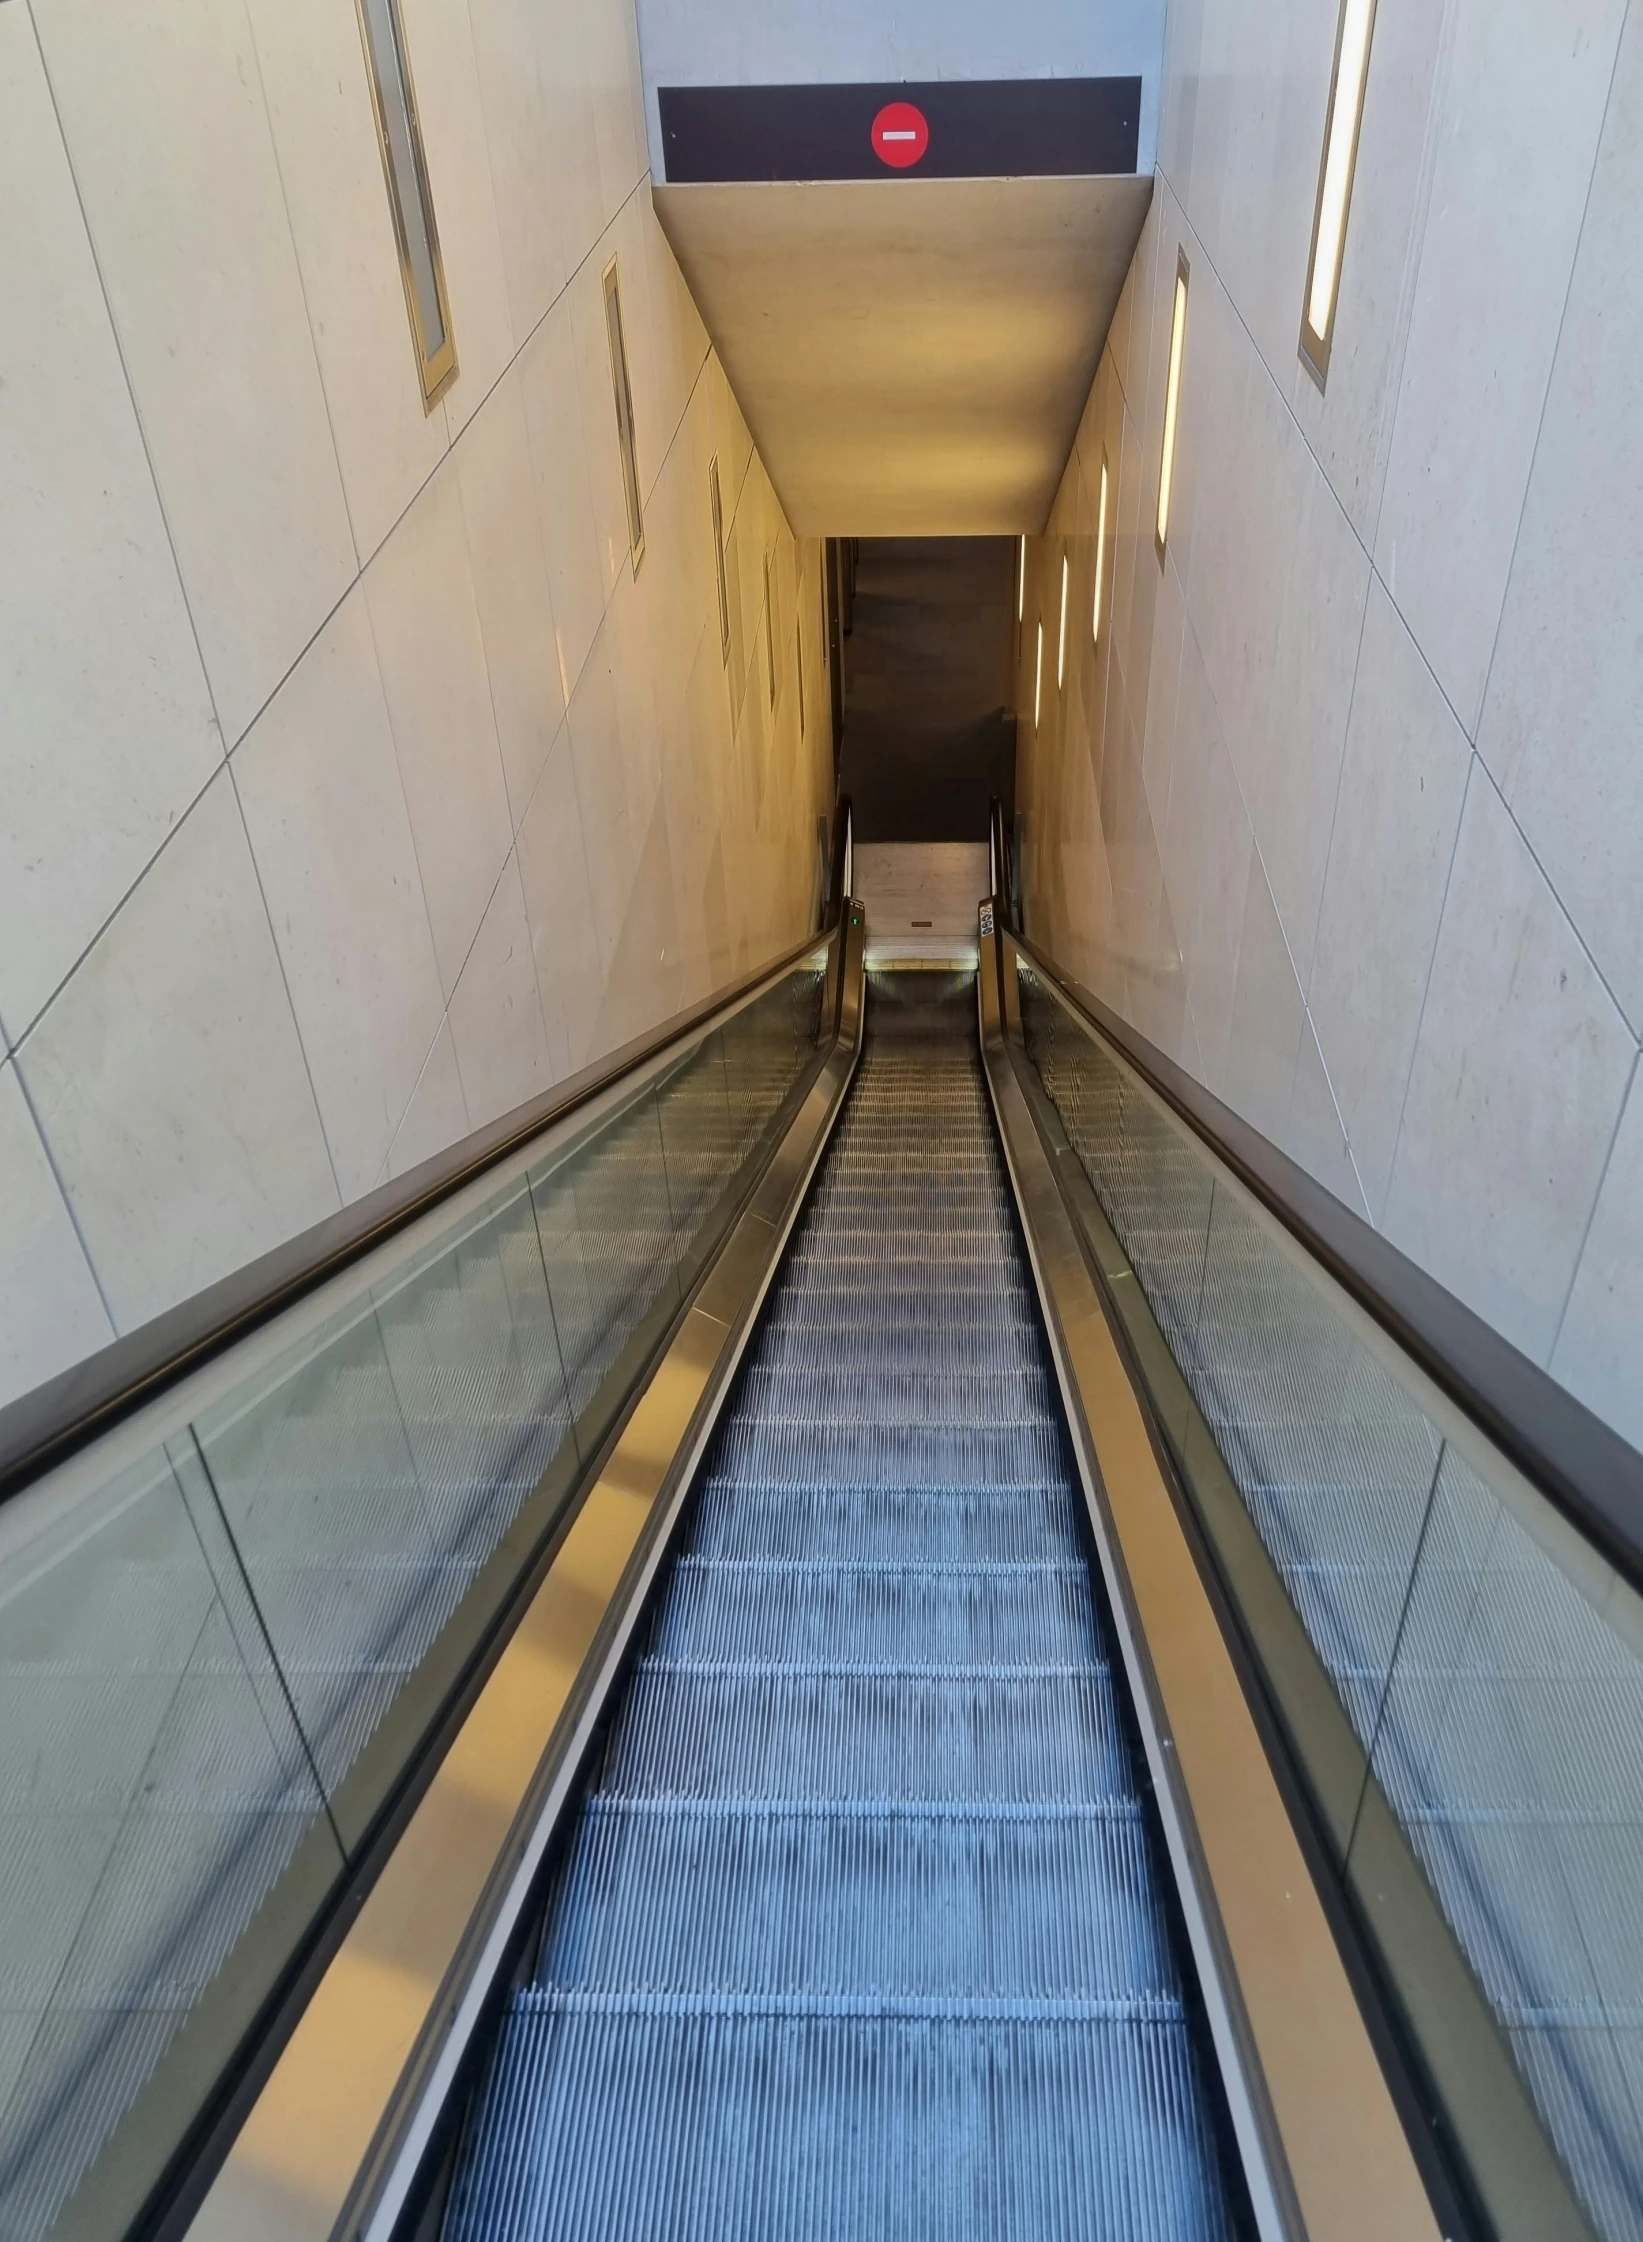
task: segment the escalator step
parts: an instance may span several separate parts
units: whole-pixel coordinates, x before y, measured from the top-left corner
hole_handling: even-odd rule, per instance
[[[976,1065],[973,984],[921,973],[874,983],[863,1068],[701,1479],[691,1525],[556,1878],[533,1973],[506,2015],[451,2199],[449,2242],[835,2238],[1229,2238],[1235,2230],[1131,1746],[1087,1559],[1060,1418]]]
[[[452,2227],[453,2242],[564,2234],[595,2242],[646,2235],[824,2239],[867,2235],[916,2242],[1014,2235],[1059,2242],[1136,2242],[1136,2237],[1217,2238],[1228,2232],[1203,2110],[1179,2021],[1077,2015],[982,2018],[734,2012],[633,2015],[557,2010],[551,1997],[527,1996],[512,2013]]]

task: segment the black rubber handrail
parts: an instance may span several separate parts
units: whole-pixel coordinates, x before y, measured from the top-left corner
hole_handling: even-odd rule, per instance
[[[840,922],[850,814],[848,797],[837,808],[825,926],[724,990],[676,1015],[597,1062],[184,1301],[0,1410],[0,1503],[183,1377],[257,1329],[676,1041],[681,1040],[811,953]]]
[[[1022,935],[1011,936],[1020,951],[1100,1037],[1116,1047],[1131,1067],[1421,1369],[1639,1592],[1643,1594],[1643,1455],[1490,1326]]]
[[[990,800],[989,837],[993,897],[1002,925],[1013,932],[1019,932],[1019,921],[1016,914],[1010,858],[1009,835],[1005,825],[1001,801],[996,795]]]
[[[850,860],[853,823],[852,798],[841,790],[836,799],[832,830],[830,875],[821,931],[828,932],[838,925],[843,913]]]

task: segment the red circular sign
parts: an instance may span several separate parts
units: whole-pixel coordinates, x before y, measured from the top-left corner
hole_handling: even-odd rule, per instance
[[[872,146],[879,159],[889,167],[904,169],[916,165],[926,153],[929,143],[929,126],[922,112],[911,103],[894,102],[885,106],[874,119],[871,130]]]

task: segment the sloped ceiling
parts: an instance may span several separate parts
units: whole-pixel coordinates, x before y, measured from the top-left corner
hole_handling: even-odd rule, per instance
[[[1033,533],[1044,527],[1151,196],[1150,176],[988,180],[918,180],[656,187],[654,203],[795,531],[801,535],[914,536]]]

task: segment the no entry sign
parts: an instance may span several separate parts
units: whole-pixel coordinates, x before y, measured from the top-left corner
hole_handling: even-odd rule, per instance
[[[892,168],[905,169],[917,164],[927,152],[929,141],[929,125],[922,111],[910,102],[898,101],[885,105],[874,118],[871,129],[872,147],[881,161]]]
[[[669,182],[883,180],[887,173],[924,178],[993,178],[1133,174],[1137,164],[1141,79],[1117,77],[668,87],[656,91]]]

